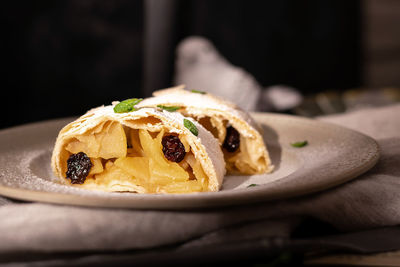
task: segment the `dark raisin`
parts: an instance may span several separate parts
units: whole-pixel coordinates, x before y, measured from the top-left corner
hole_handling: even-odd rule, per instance
[[[67,165],[68,169],[66,173],[66,178],[70,179],[72,184],[82,184],[85,182],[86,178],[88,175],[92,166],[92,162],[91,162],[89,157],[83,152],[80,152],[76,154],[73,154],[69,157],[67,161]]]
[[[167,135],[169,136],[164,136],[162,140],[163,152],[166,159],[173,162],[179,162],[183,160],[186,154],[184,145],[183,144],[177,136],[173,135]]]
[[[238,131],[234,128],[232,126],[228,126],[230,127],[227,127],[227,131],[225,140],[223,146],[228,152],[234,152],[239,148],[240,144],[240,135]]]

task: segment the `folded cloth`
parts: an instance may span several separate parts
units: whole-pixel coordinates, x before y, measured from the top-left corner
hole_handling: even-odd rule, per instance
[[[178,45],[177,50],[176,70],[175,85],[184,84],[191,89],[196,89],[208,92],[238,104],[242,109],[250,111],[256,109],[262,90],[262,88],[253,76],[245,70],[239,67],[233,65],[219,53],[215,46],[206,38],[196,36],[192,36],[185,39]]]
[[[229,101],[237,103],[238,106],[247,111],[277,111],[288,110],[293,108],[300,104],[302,97],[299,91],[294,88],[283,85],[276,85],[264,88],[251,73],[241,67],[234,65],[221,54],[211,41],[206,38],[198,36],[189,36],[181,41],[177,47],[176,52],[176,67],[174,81],[176,85],[184,84],[187,88],[194,89],[199,89],[211,93]]]
[[[374,168],[352,181],[325,191],[293,199],[224,208],[189,211],[166,211],[90,208],[34,203],[15,202],[0,197],[0,255],[33,252],[72,252],[115,251],[159,248],[164,246],[179,245],[181,251],[193,247],[238,243],[243,244],[247,241],[272,237],[289,239],[296,226],[306,218],[312,217],[332,226],[344,234],[382,227],[396,226],[400,224],[400,121],[397,116],[400,112],[400,104],[390,106],[356,111],[351,113],[318,118],[321,120],[343,125],[367,134],[376,138],[381,148],[381,158]],[[386,239],[390,244],[385,244],[385,238],[380,238],[378,243],[370,240],[365,251],[371,252],[389,249],[400,249],[400,238],[389,231],[384,231]],[[340,237],[336,247],[348,248],[357,247],[353,244],[359,235],[350,235],[347,244],[345,235]],[[331,236],[327,243],[332,247],[335,239]],[[361,247],[366,239],[360,238]],[[307,239],[307,233],[303,233],[303,238]],[[316,244],[323,244],[319,238]],[[399,234],[399,229],[395,228],[395,233]],[[364,250],[358,246],[358,251]]]

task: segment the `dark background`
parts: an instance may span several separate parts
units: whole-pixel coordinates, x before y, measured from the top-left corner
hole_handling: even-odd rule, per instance
[[[7,1],[2,4],[3,36],[2,41],[3,83],[0,128],[41,120],[82,114],[92,107],[128,98],[148,96],[153,90],[171,86],[174,68],[174,48],[179,41],[189,35],[201,35],[209,38],[228,61],[251,72],[262,85],[286,84],[296,87],[305,95],[329,89],[342,90],[363,85],[362,21],[360,1],[238,1],[213,1],[209,0],[193,1],[166,0],[159,6],[156,1],[98,0],[89,0],[47,1]],[[150,25],[165,25],[163,34],[155,35]],[[163,57],[151,57],[161,52]]]

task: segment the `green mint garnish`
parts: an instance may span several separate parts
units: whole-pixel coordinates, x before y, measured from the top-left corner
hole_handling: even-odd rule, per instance
[[[117,113],[124,113],[134,111],[136,111],[135,105],[142,101],[144,99],[140,98],[131,98],[133,99],[128,99],[121,102],[117,104],[114,108],[114,112]]]
[[[198,130],[196,126],[189,120],[188,119],[184,119],[183,122],[185,127],[191,131],[193,135],[194,134],[196,136],[198,136]]]
[[[207,93],[203,91],[195,90],[194,89],[190,91],[193,93],[204,94],[205,94]]]
[[[291,144],[291,146],[299,148],[306,146],[308,143],[308,141],[306,140],[304,141],[296,142]]]
[[[252,187],[258,186],[258,184],[251,184],[247,186],[247,188]]]
[[[170,106],[158,105],[156,106],[162,109],[170,112],[174,112],[181,108],[180,106]]]

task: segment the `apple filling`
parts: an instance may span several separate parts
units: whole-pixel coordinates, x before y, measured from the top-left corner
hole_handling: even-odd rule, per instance
[[[123,126],[117,122],[107,122],[102,125],[96,127],[89,133],[74,138],[65,146],[65,150],[74,155],[81,152],[85,153],[90,159],[91,165],[90,171],[80,185],[87,188],[95,188],[107,191],[134,191],[146,193],[182,193],[208,191],[208,178],[199,161],[197,161],[185,136],[174,133],[166,133],[164,129],[158,132],[153,132],[143,129],[133,129]],[[176,162],[167,159],[163,147],[163,140],[164,136],[175,136],[183,145],[184,156]]]
[[[221,116],[207,117],[209,116],[197,117],[192,115],[197,121],[217,138],[222,147],[222,152],[223,150],[227,170],[232,173],[253,174],[265,172],[265,156],[263,152],[263,148],[260,148],[257,143],[255,137],[248,137],[246,138],[234,128],[228,124],[228,121]],[[183,114],[187,116],[191,114]]]

